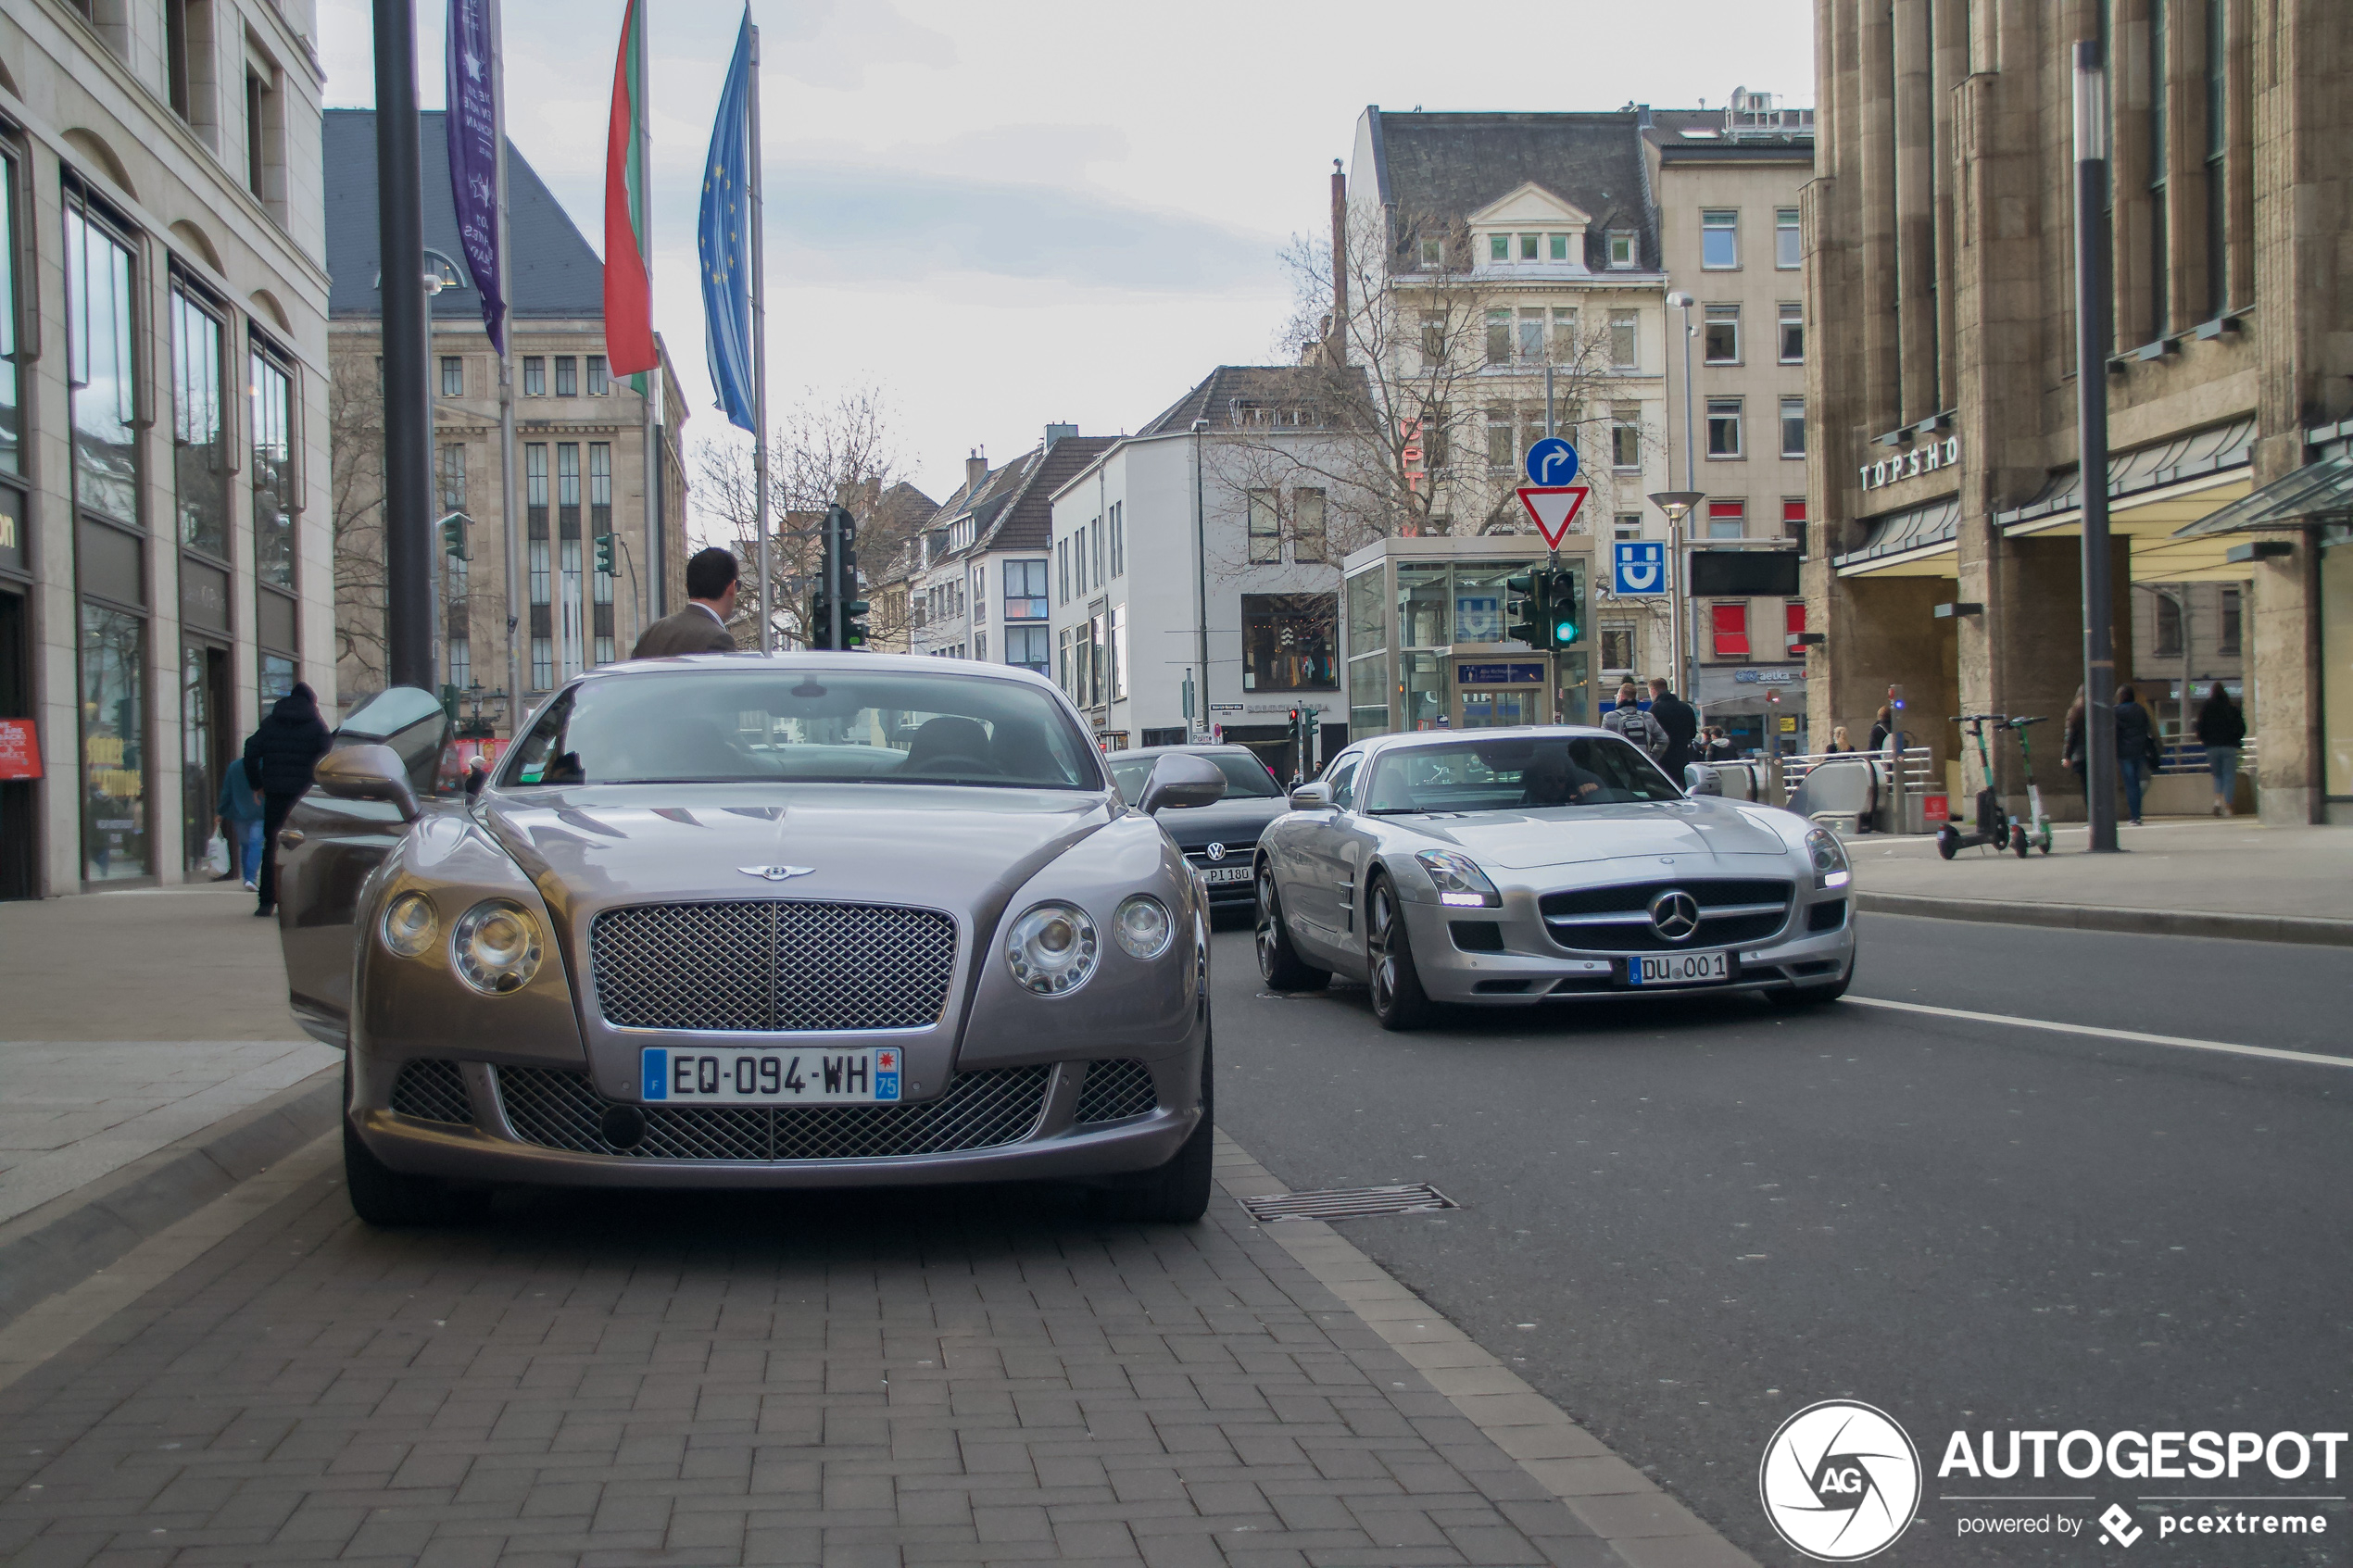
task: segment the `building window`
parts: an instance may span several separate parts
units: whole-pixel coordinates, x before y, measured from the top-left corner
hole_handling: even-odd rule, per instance
[[[18,165],[0,150],[0,471],[20,473],[22,466],[21,434],[19,420],[19,384],[17,329],[18,311],[17,268],[19,260],[15,203],[18,195]],[[23,542],[19,537],[15,546],[21,550]]]
[[[1045,675],[1049,673],[1049,647],[1050,629],[1042,625],[1016,625],[1006,627],[1004,632],[1006,662]]]
[[[1706,400],[1706,456],[1711,458],[1737,458],[1743,456],[1741,426],[1742,400],[1738,398],[1711,398]]]
[[[1804,309],[1802,302],[1780,302],[1778,307],[1779,362],[1793,365],[1804,363],[1805,342]]]
[[[534,606],[547,606],[551,602],[549,542],[545,537],[528,541],[528,566],[530,603]]]
[[[1735,365],[1741,363],[1740,327],[1740,307],[1736,304],[1716,304],[1704,307],[1703,351],[1704,362],[1712,365]]]
[[[1426,270],[1442,269],[1444,245],[1442,239],[1424,237],[1419,242],[1419,253],[1420,266]]]
[[[82,202],[78,189],[68,186],[65,220],[69,417],[72,425],[73,497],[82,508],[134,526],[139,523],[137,439],[132,424],[137,413],[132,248]]]
[[[1636,265],[1635,251],[1635,236],[1631,232],[1619,231],[1610,232],[1607,237],[1608,266],[1614,269],[1632,268]]]
[[[82,715],[83,878],[97,882],[145,875],[149,869],[149,793],[145,787],[146,623],[144,614],[84,599],[80,608],[79,704]]]
[[[1066,537],[1056,544],[1054,551],[1057,573],[1057,590],[1059,602],[1067,604],[1071,597],[1070,571],[1070,539]]]
[[[249,382],[252,402],[250,445],[257,580],[289,590],[294,584],[296,563],[295,517],[297,479],[293,440],[293,379],[291,370],[249,332]]]
[[[439,358],[440,394],[445,398],[461,397],[464,393],[464,359],[459,356],[444,356]]]
[[[1739,540],[1745,535],[1745,500],[1738,498],[1710,499],[1707,504],[1707,537],[1712,540]]]
[[[1632,371],[1639,368],[1639,315],[1634,310],[1613,311],[1610,320],[1610,348],[1612,369],[1623,371]]]
[[[1516,458],[1512,410],[1505,407],[1487,410],[1487,461],[1491,472],[1506,473],[1515,469]]]
[[[2158,4],[2147,6],[2147,154],[2150,238],[2148,342],[2164,338],[2170,330],[2170,233],[2168,218],[2170,117],[2169,108],[2171,51],[2167,21],[2168,5]]]
[[[1619,540],[1634,540],[1642,537],[1642,518],[1640,513],[1619,513],[1615,516],[1613,525],[1614,538]]]
[[[1076,702],[1073,664],[1073,634],[1070,629],[1065,628],[1057,633],[1056,681],[1064,693]]]
[[[1517,332],[1516,345],[1518,357],[1524,361],[1541,362],[1545,356],[1547,311],[1542,307],[1522,307],[1517,312]]]
[[[2225,585],[2220,589],[2218,612],[2217,655],[2238,658],[2242,653],[2243,590],[2237,585]]]
[[[1128,639],[1128,618],[1125,602],[1111,607],[1106,622],[1108,666],[1109,699],[1114,701],[1125,700],[1128,695],[1127,667]]]
[[[1125,574],[1126,566],[1124,534],[1124,502],[1110,504],[1107,512],[1109,541],[1112,560],[1111,574],[1115,579]]]
[[[1786,458],[1803,458],[1806,455],[1806,407],[1804,398],[1792,396],[1780,399],[1780,455]]]
[[[1001,573],[1004,596],[1003,616],[1006,621],[1044,620],[1051,613],[1046,596],[1047,563],[1042,560],[1009,560],[1003,563]]]
[[[1276,563],[1281,560],[1279,517],[1277,492],[1271,489],[1252,489],[1247,494],[1248,520],[1247,560],[1252,564]]]
[[[1096,587],[1102,587],[1106,582],[1108,562],[1103,528],[1103,519],[1099,516],[1089,524],[1092,536],[1089,553],[1093,563],[1093,583]]]
[[[1713,658],[1720,660],[1745,659],[1751,657],[1747,625],[1747,605],[1743,602],[1709,605],[1709,621]]]
[[[463,558],[444,554],[440,558],[444,572],[444,596],[449,619],[448,635],[458,639],[468,635],[465,604],[470,589],[470,562]]]
[[[2205,96],[2206,135],[2205,180],[2206,217],[2207,314],[2210,318],[2222,316],[2228,308],[2227,246],[2228,239],[2226,159],[2228,147],[2225,19],[2228,0],[2205,0],[2206,43]]]
[[[594,662],[598,664],[613,662],[616,656],[615,640],[610,634],[598,634],[594,639]]]
[[[1806,631],[1806,607],[1802,600],[1784,601],[1784,651],[1793,658],[1798,651],[1794,639]]]
[[[1634,650],[1636,639],[1636,627],[1631,623],[1622,622],[1605,623],[1600,627],[1599,635],[1601,664],[1605,671],[1632,671],[1635,667]]]
[[[971,601],[975,623],[985,623],[987,620],[988,594],[987,580],[988,563],[984,560],[975,564],[972,571]]]
[[[555,683],[552,638],[534,635],[530,643],[531,684],[535,691],[551,690]]]
[[[1420,350],[1424,370],[1441,368],[1447,360],[1447,317],[1444,312],[1425,311],[1420,314]]]
[[[1491,365],[1509,363],[1513,355],[1513,311],[1507,308],[1498,308],[1486,311],[1486,362]]]
[[[284,163],[283,145],[283,114],[274,70],[267,77],[258,69],[248,69],[245,80],[246,182],[249,190],[275,218],[283,215],[283,193],[277,188]]]
[[[1334,655],[1338,598],[1330,594],[1241,595],[1243,686],[1246,691],[1338,690]]]
[[[1294,562],[1323,562],[1327,558],[1327,495],[1321,488],[1300,488],[1293,492],[1292,544],[1291,558]]]
[[[1507,262],[1510,257],[1510,235],[1502,233],[1496,233],[1490,236],[1490,261],[1494,262]]]
[[[1708,209],[1702,212],[1702,267],[1707,270],[1731,270],[1739,267],[1737,212],[1731,209]]]
[[[223,323],[213,310],[175,278],[170,295],[173,359],[173,442],[179,543],[218,558],[228,558],[228,455],[223,387]]]
[[[545,357],[526,356],[523,359],[523,395],[536,396],[546,395],[547,388]]]
[[[1789,497],[1781,502],[1782,531],[1785,537],[1796,543],[1804,548],[1807,518],[1806,501],[1802,497]]]
[[[1547,234],[1547,258],[1552,261],[1564,262],[1570,260],[1569,244],[1570,236],[1565,233]]]
[[[554,358],[555,395],[559,396],[574,396],[578,395],[577,372],[577,358],[573,356],[559,356]]]
[[[610,389],[607,358],[600,355],[592,355],[585,358],[586,394],[592,396],[609,395]]]
[[[470,639],[453,635],[447,644],[447,681],[462,694],[473,684],[471,660]]]
[[[1775,265],[1780,270],[1793,270],[1802,267],[1803,252],[1799,208],[1780,208],[1776,210]]]
[[[214,66],[210,0],[164,0],[168,98],[174,112],[210,140],[213,118],[210,97]]]
[[[1518,257],[1522,261],[1534,261],[1540,259],[1541,235],[1532,233],[1523,233],[1518,236]]]
[[[1572,307],[1554,307],[1551,312],[1552,357],[1554,363],[1567,365],[1576,363],[1579,358],[1578,339],[1579,311]]]
[[[1611,438],[1613,468],[1620,471],[1636,471],[1642,468],[1640,408],[1635,405],[1613,405]]]
[[[444,514],[464,510],[467,505],[466,446],[461,443],[446,443],[439,446],[437,470],[440,508]]]

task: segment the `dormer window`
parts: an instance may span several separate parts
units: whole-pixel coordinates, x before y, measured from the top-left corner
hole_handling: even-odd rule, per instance
[[[1494,233],[1490,236],[1490,260],[1495,262],[1508,262],[1511,256],[1511,235],[1507,233]]]
[[[960,551],[970,547],[974,541],[975,530],[975,521],[968,516],[952,521],[949,533],[949,548],[952,551]]]
[[[1440,238],[1423,238],[1419,244],[1420,267],[1427,270],[1441,270],[1444,263],[1444,242]]]
[[[1608,265],[1612,268],[1630,268],[1635,266],[1635,235],[1629,232],[1617,231],[1608,234]]]

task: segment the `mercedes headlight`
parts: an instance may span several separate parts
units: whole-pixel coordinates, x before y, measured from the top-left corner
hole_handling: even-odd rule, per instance
[[[1101,952],[1095,926],[1085,911],[1068,903],[1050,902],[1037,906],[1021,916],[1010,928],[1004,947],[1005,960],[1015,979],[1032,992],[1046,996],[1064,996],[1083,985],[1095,971]]]
[[[1154,897],[1140,894],[1129,897],[1117,909],[1114,922],[1114,938],[1128,955],[1140,960],[1155,960],[1167,951],[1173,937],[1173,921],[1166,907]]]
[[[1441,903],[1449,907],[1492,908],[1502,906],[1500,894],[1480,868],[1468,857],[1456,851],[1427,850],[1416,853],[1416,859],[1430,877],[1439,894]]]
[[[478,991],[496,996],[519,990],[534,978],[545,953],[541,924],[530,911],[510,900],[495,898],[474,905],[457,923],[450,937],[453,965],[459,977]]]
[[[1810,830],[1806,836],[1806,849],[1813,869],[1816,887],[1820,890],[1846,886],[1852,878],[1849,864],[1842,841],[1831,831],[1818,827]]]
[[[381,924],[382,942],[396,956],[416,959],[430,950],[438,930],[437,915],[430,897],[414,891],[402,894],[387,905]]]

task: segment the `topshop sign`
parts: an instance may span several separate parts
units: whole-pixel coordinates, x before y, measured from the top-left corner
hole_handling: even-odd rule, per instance
[[[1915,447],[1907,452],[1859,466],[1860,486],[1867,491],[1906,479],[1959,466],[1959,438],[1957,434]]]

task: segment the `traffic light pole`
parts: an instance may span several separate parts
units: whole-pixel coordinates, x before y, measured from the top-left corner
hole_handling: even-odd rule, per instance
[[[846,514],[837,503],[828,508],[825,524],[824,560],[828,603],[827,608],[830,647],[839,651],[844,646],[843,606],[845,588],[841,582],[840,558],[842,551],[840,523]]]

